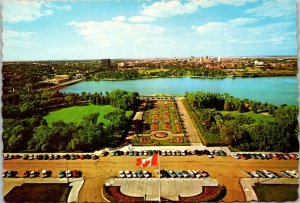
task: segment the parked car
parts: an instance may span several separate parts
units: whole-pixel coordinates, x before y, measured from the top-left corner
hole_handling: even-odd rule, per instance
[[[58,174],[59,178],[64,178],[65,176],[66,178],[65,173],[64,171],[59,171]]]
[[[23,172],[22,175],[23,178],[26,178],[30,176],[30,171],[27,170]]]
[[[132,173],[131,175],[130,171],[127,170],[125,171],[124,172],[127,178],[132,178]]]
[[[24,154],[23,159],[24,160],[28,160],[29,156],[28,154]]]
[[[70,157],[71,160],[75,160],[77,157],[73,154],[71,154]]]
[[[44,154],[43,157],[44,160],[48,160],[49,158],[50,157],[46,154]]]
[[[177,177],[176,173],[172,170],[169,170],[168,173],[170,176],[170,177],[175,178]]]
[[[3,177],[4,179],[7,175],[8,171],[6,170],[4,170],[3,173]]]
[[[79,172],[77,170],[73,170],[72,172],[72,176],[75,178],[78,178],[79,176]]]
[[[133,178],[137,178],[138,176],[136,172],[132,172],[132,174]]]
[[[6,176],[7,178],[11,178],[14,177],[14,171],[10,170],[8,170]]]
[[[189,175],[187,171],[184,170],[180,172],[183,174],[184,178],[189,178]]]
[[[189,177],[194,178],[195,177],[194,173],[190,170],[185,171],[188,173]]]
[[[30,178],[32,178],[36,177],[36,170],[35,172],[34,170],[30,172]]]
[[[139,178],[144,178],[144,175],[142,171],[141,170],[137,170],[136,173]]]
[[[53,160],[55,156],[53,154],[49,154],[48,157],[49,160]]]
[[[99,159],[98,158],[98,156],[94,154],[91,155],[93,156],[91,156],[93,160]]]
[[[191,170],[194,175],[194,177],[199,178],[203,177],[196,171],[195,170]]]
[[[146,178],[150,178],[149,172],[147,171],[142,171],[144,175]]]
[[[69,170],[66,171],[66,176],[67,178],[71,178],[72,176],[71,171]]]
[[[182,173],[179,171],[175,171],[175,172],[177,176],[177,177],[182,178],[184,177]]]
[[[121,178],[125,178],[126,176],[124,172],[125,171],[120,170],[122,171],[119,171],[119,175]]]
[[[45,169],[43,169],[42,172],[42,176],[43,178],[47,178],[48,176],[48,171]]]

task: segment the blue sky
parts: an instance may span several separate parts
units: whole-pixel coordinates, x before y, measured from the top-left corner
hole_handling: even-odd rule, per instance
[[[246,56],[269,55],[297,55],[296,22],[296,0],[189,0],[185,1],[173,0],[166,1],[136,0],[124,0],[46,1],[4,0],[2,7],[3,41],[3,61],[20,60],[50,60],[75,59],[126,58],[173,57],[206,56]]]

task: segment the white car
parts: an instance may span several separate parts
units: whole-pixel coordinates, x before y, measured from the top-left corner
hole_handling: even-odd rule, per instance
[[[147,178],[151,177],[150,176],[148,172],[146,171],[142,171],[144,176]]]
[[[231,154],[231,156],[237,159],[241,159],[240,158],[239,156],[235,154]]]
[[[258,178],[260,177],[259,174],[253,171],[253,172],[250,173],[255,177]]]
[[[46,178],[48,175],[47,171],[48,170],[44,169],[43,168],[42,173],[43,178]]]
[[[196,178],[201,178],[202,177],[197,171],[193,170],[192,171],[192,172]]]
[[[124,173],[125,172],[121,170],[120,172],[119,170],[119,175],[121,178],[125,178],[126,177]]]
[[[133,179],[134,178],[138,178],[138,177],[136,172],[132,172]]]
[[[66,176],[67,178],[71,178],[72,176],[71,172],[69,171],[71,170],[67,170],[66,172]]]
[[[132,178],[132,174],[127,170],[124,172],[127,178]]]

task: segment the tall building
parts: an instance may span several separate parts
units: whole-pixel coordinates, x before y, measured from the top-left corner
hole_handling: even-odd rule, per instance
[[[110,59],[101,59],[101,67],[104,68],[110,68],[111,63]]]

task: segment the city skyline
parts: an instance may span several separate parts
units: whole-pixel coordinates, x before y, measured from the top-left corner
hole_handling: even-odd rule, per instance
[[[201,56],[218,56],[222,57],[235,56],[297,55],[296,22],[296,0],[275,0],[271,1],[253,0],[238,1],[234,0],[206,0],[190,1],[78,1],[74,2],[68,1],[4,1],[2,6],[3,12],[2,22],[3,26],[3,61],[24,60],[66,60],[108,58],[155,58]]]

